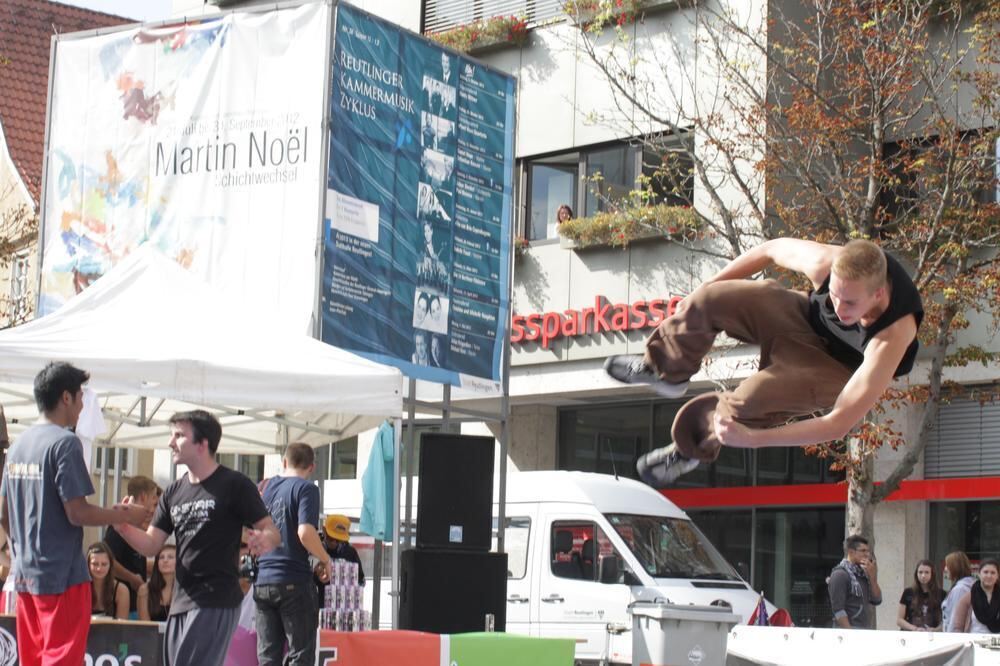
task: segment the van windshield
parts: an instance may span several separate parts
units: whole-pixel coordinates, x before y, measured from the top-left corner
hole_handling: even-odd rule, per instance
[[[741,580],[735,571],[715,548],[690,520],[657,516],[621,514],[606,514],[607,518],[649,575],[661,578],[688,578],[737,581]]]

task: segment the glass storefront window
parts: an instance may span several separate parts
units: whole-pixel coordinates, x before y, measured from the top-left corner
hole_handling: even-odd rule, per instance
[[[752,450],[724,447],[716,461],[710,464],[703,463],[697,468],[679,478],[673,487],[680,488],[752,486]],[[670,442],[670,429],[677,412],[684,403],[680,401],[656,403],[653,410],[654,448],[664,446]]]
[[[808,454],[804,448],[800,447],[775,448],[757,449],[757,464],[756,485],[788,485],[841,482],[846,479],[844,471],[830,471],[830,460]]]
[[[560,469],[614,474],[637,479],[635,464],[639,457],[650,449],[649,443],[650,403],[565,410],[560,413],[560,445],[559,449]]]
[[[839,507],[780,510],[761,509],[738,511],[689,511],[689,515],[707,537],[755,590],[763,591],[767,599],[777,606],[788,610],[797,626],[830,627],[832,620],[826,581],[832,569],[842,558],[845,511]]]
[[[779,607],[786,608],[797,626],[831,627],[832,617],[826,581],[832,569],[843,558],[843,547],[845,516],[843,507],[784,510],[757,510],[753,587],[764,590],[766,597]]]
[[[736,570],[744,580],[751,582],[751,553],[752,511],[747,509],[732,511],[703,511],[699,512],[689,511],[689,515],[702,532]]]
[[[953,551],[964,551],[974,563],[986,557],[997,557],[1000,552],[1000,501],[936,502],[930,504],[929,525],[930,559],[942,567],[946,555]]]

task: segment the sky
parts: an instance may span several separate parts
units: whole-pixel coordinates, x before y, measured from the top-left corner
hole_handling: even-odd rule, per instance
[[[146,22],[164,19],[170,17],[172,1],[168,0],[56,0],[67,4],[86,8]]]

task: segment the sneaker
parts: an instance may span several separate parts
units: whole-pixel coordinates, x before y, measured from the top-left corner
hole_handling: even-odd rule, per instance
[[[681,398],[687,391],[690,382],[685,382],[674,384],[662,380],[644,360],[641,355],[615,355],[606,359],[604,366],[605,372],[611,377],[617,381],[629,384],[646,384],[659,394],[667,398]]]
[[[678,452],[676,444],[671,444],[665,447],[659,448],[644,455],[637,462],[636,468],[641,480],[645,483],[655,488],[663,488],[673,483],[682,475],[695,469],[700,464],[698,460],[685,458]]]

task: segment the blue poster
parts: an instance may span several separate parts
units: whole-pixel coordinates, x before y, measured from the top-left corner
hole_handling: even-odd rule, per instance
[[[465,386],[500,381],[502,351],[509,314],[509,280],[513,169],[514,79],[346,4],[338,4],[332,70],[330,151],[325,209],[321,340],[401,369],[409,377]]]

